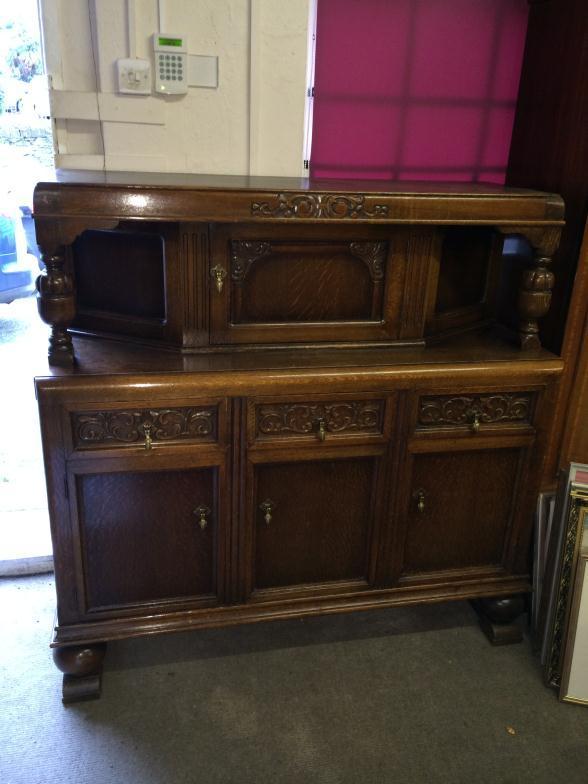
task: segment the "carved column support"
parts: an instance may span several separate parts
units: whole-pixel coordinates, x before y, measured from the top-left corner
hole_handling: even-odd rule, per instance
[[[518,310],[520,319],[519,326],[519,338],[522,349],[527,350],[540,348],[539,329],[538,319],[544,316],[549,310],[555,277],[547,267],[551,262],[551,257],[536,254],[534,259],[536,267],[523,271],[518,298]]]
[[[541,348],[538,320],[547,314],[550,306],[555,277],[549,268],[554,254],[558,247],[561,231],[559,227],[538,228],[537,227],[499,227],[500,233],[513,235],[519,234],[525,237],[533,248],[533,266],[523,271],[521,279],[517,303],[519,322],[518,333],[522,350],[535,350]]]
[[[67,330],[73,321],[76,312],[74,287],[72,277],[65,269],[65,256],[63,247],[51,253],[43,252],[43,260],[46,266],[46,272],[38,277],[36,284],[38,295],[38,309],[41,319],[51,327],[48,357],[50,366],[72,366],[75,361],[72,340]]]
[[[106,651],[106,643],[96,643],[89,645],[59,647],[53,649],[53,656],[54,662],[59,670],[64,673],[63,682],[63,703],[69,703],[98,698],[101,692],[101,682],[102,666]]]

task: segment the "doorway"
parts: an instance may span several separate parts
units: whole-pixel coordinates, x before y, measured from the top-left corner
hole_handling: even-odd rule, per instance
[[[53,142],[47,81],[44,69],[37,0],[23,0],[13,4],[3,4],[0,10],[0,361],[2,369],[1,394],[3,416],[0,437],[0,576],[52,570],[51,546],[38,419],[33,383],[34,374],[47,374],[46,354],[47,330],[37,315],[34,291],[35,280],[43,266],[35,240],[32,207],[33,190],[37,181],[54,177]]]

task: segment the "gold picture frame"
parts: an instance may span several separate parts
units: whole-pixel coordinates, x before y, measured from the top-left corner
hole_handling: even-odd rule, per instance
[[[561,698],[564,670],[568,675],[571,666],[572,646],[569,641],[575,639],[576,627],[572,622],[574,611],[577,624],[581,595],[576,596],[576,589],[582,546],[588,558],[588,533],[584,537],[584,532],[588,527],[588,488],[572,483],[569,496],[570,500],[563,538],[558,574],[553,626],[548,641],[548,653],[545,676],[548,684],[559,689]],[[588,603],[588,594],[585,598]]]

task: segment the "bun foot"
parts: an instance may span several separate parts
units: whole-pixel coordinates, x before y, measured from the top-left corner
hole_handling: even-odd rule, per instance
[[[101,693],[101,679],[103,662],[106,651],[106,643],[99,643],[87,646],[78,646],[58,647],[53,650],[53,659],[59,670],[64,673],[63,682],[62,700],[64,704],[98,698]]]
[[[492,645],[502,645],[520,643],[523,638],[522,629],[515,621],[525,611],[525,603],[523,595],[516,595],[504,597],[486,598],[473,600],[472,605],[478,616],[480,626]]]

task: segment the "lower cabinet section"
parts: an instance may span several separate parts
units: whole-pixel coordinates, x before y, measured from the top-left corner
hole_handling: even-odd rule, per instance
[[[214,398],[184,396],[170,408],[167,399],[130,399],[130,394],[100,402],[100,391],[88,384],[79,400],[40,397],[59,606],[55,645],[60,648],[141,634],[422,601],[504,595],[528,589],[527,559],[536,477],[531,470],[536,448],[542,387],[535,383],[536,405],[525,419],[487,421],[467,413],[455,424],[437,421],[418,426],[419,390],[396,389],[390,385],[364,394],[332,391],[325,395],[280,398],[223,398],[217,388]],[[156,418],[181,406],[192,412],[213,400],[220,426],[183,439],[181,427],[160,436]],[[132,413],[133,439],[93,426],[91,448],[76,441],[71,423],[90,412],[93,424]],[[280,414],[280,425],[259,436],[259,411],[267,418],[267,409],[294,411],[295,418]],[[354,413],[377,401],[377,415],[358,418]],[[58,655],[62,670],[73,657]],[[335,421],[329,412],[345,410]],[[161,384],[161,396],[173,392]]]

